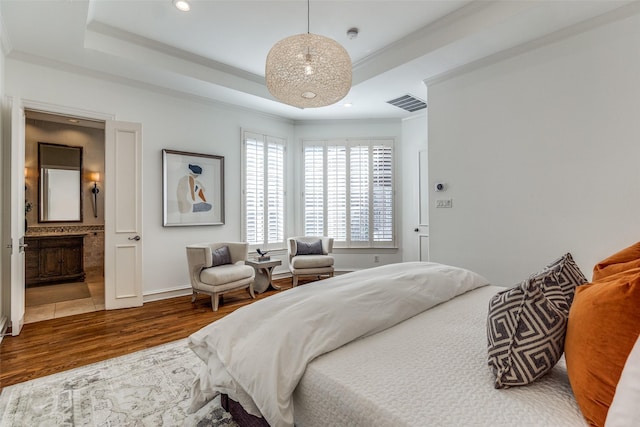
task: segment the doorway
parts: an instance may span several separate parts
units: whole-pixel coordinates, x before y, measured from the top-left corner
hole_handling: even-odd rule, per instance
[[[100,193],[105,174],[105,122],[26,109],[25,114],[25,241],[29,242],[25,252],[25,311],[24,324],[105,309],[104,250],[104,232],[105,220],[104,199]],[[43,144],[77,149],[81,152],[78,183],[80,200],[73,200],[80,205],[79,218],[49,218],[46,214],[47,196],[54,197],[55,189],[45,189],[43,178],[48,170],[38,149]],[[59,162],[58,169],[69,169],[67,161],[48,160],[48,164]]]

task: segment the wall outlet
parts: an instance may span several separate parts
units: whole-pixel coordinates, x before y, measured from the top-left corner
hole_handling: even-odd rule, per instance
[[[452,208],[452,199],[437,199],[435,202],[435,207],[438,208]]]
[[[379,263],[379,256],[375,255],[374,258],[374,263]]]

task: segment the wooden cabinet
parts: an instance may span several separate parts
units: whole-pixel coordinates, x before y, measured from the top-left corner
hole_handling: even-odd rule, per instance
[[[29,246],[25,247],[25,281],[27,286],[50,283],[57,283],[83,281],[85,277],[83,262],[83,251],[84,235],[60,235],[58,236],[33,236],[25,237],[25,243]]]

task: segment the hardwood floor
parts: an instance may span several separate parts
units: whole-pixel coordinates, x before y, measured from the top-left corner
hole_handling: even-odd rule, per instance
[[[25,381],[130,353],[187,337],[193,332],[247,304],[282,291],[269,290],[261,294],[256,294],[256,300],[252,300],[245,289],[224,294],[224,301],[217,312],[212,312],[210,296],[201,294],[193,305],[190,301],[191,296],[181,297],[146,303],[139,308],[94,312],[26,324],[18,337],[6,336],[0,344],[0,388]],[[273,281],[286,290],[291,287],[291,278]]]

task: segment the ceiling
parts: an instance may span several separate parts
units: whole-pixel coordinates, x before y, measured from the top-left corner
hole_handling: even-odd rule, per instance
[[[426,101],[426,88],[423,81],[498,53],[544,37],[631,3],[623,0],[513,0],[497,1],[475,0],[370,0],[311,0],[309,12],[310,32],[333,38],[347,49],[353,64],[353,86],[343,101],[323,108],[300,109],[280,103],[271,96],[264,83],[264,63],[271,46],[285,37],[307,31],[307,3],[303,0],[268,1],[264,0],[191,0],[191,12],[180,12],[167,0],[0,0],[0,15],[3,21],[4,47],[7,57],[89,74],[122,82],[250,108],[294,120],[384,118],[406,118],[414,114],[388,104],[389,100],[408,94]],[[357,38],[349,39],[346,31],[354,26],[360,30]]]

